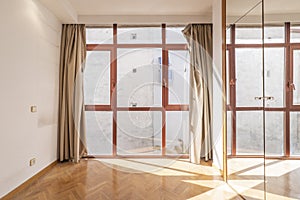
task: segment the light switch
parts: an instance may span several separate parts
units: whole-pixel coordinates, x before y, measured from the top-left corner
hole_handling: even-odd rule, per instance
[[[37,106],[31,106],[30,109],[32,113],[38,112],[37,111]]]

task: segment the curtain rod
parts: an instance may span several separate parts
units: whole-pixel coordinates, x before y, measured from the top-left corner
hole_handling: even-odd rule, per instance
[[[155,27],[161,27],[163,23],[161,24],[118,24],[118,28],[145,28],[150,27],[148,28]],[[112,28],[113,26],[113,24],[109,25],[111,24],[98,25],[94,24],[89,24],[91,25],[86,25],[87,28]],[[166,24],[167,27],[184,27],[187,25],[185,24]]]
[[[238,28],[261,28],[262,26],[262,24],[256,23],[248,24],[249,23],[245,24],[239,24],[235,25],[237,29]],[[284,27],[285,22],[281,22],[283,23],[270,23],[264,24],[264,27]],[[226,26],[228,27],[233,24],[229,24],[229,25]]]

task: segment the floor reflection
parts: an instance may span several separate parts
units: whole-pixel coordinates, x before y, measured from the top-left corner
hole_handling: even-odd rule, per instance
[[[232,158],[228,160],[228,172],[229,178],[228,182],[231,187],[238,193],[243,195],[247,200],[251,200],[264,199],[264,173],[266,174],[266,185],[265,183],[266,191],[266,198],[274,200],[293,200],[300,199],[300,160],[289,160],[267,159],[265,163],[266,168],[264,172],[264,160],[261,158]]]

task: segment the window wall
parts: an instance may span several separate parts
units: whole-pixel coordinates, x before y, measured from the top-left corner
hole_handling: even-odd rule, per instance
[[[289,23],[282,24],[267,24],[264,28],[264,52],[262,52],[261,27],[249,26],[233,26],[227,33],[228,42],[227,47],[227,88],[228,135],[229,141],[228,142],[229,156],[239,156],[244,157],[259,156],[263,156],[264,144],[266,151],[266,156],[273,157],[282,157],[295,158],[300,156],[300,129],[297,125],[300,119],[300,102],[298,96],[298,89],[300,86],[299,76],[300,62],[300,26]],[[265,104],[265,109],[262,101],[254,97],[262,97],[264,92],[264,96],[269,97]],[[266,121],[265,128],[262,125],[263,110],[266,111],[265,116]],[[265,145],[263,142],[263,127],[265,130]],[[265,70],[262,69],[262,60],[265,64]],[[262,87],[265,80],[265,88]]]
[[[187,157],[189,148],[188,106],[189,102],[189,56],[185,39],[181,31],[184,26],[167,26],[163,24],[159,26],[137,26],[114,25],[105,27],[87,27],[87,51],[86,66],[84,74],[85,82],[85,104],[87,128],[87,142],[89,156],[149,156],[153,157],[170,156],[176,156]]]

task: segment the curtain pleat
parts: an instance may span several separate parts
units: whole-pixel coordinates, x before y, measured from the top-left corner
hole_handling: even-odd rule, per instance
[[[87,153],[86,144],[85,117],[84,113],[83,92],[83,73],[85,65],[86,51],[86,34],[85,25],[77,24],[66,24],[62,27],[61,50],[60,54],[59,95],[59,120],[58,124],[59,142],[59,160],[61,161],[70,160],[75,162],[79,161],[81,157]]]
[[[213,70],[212,49],[212,24],[188,24],[183,31],[183,33],[187,39],[190,55],[190,110],[189,114],[190,134],[190,139],[191,143],[190,150],[190,161],[193,163],[200,164],[201,157],[204,157],[206,161],[212,158],[212,139],[211,141],[212,133],[211,123],[212,115],[212,74]]]

